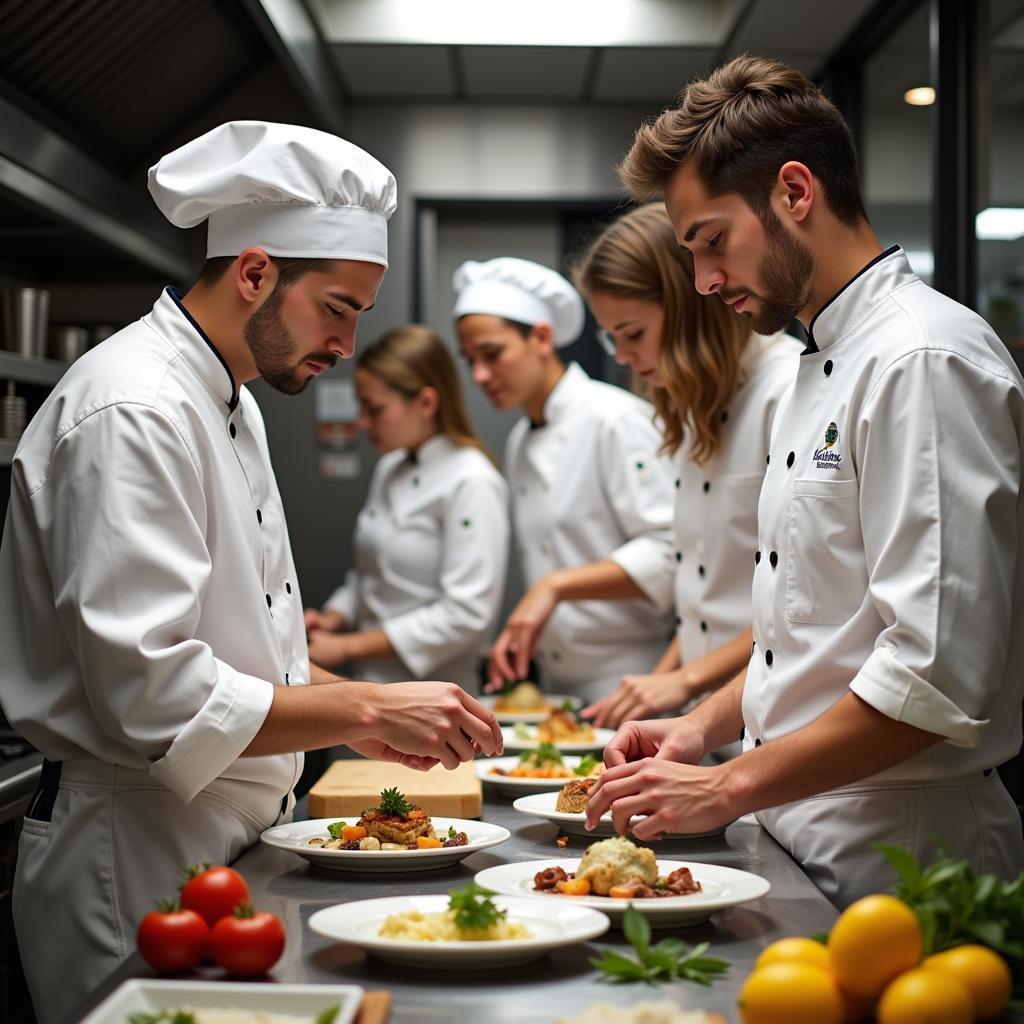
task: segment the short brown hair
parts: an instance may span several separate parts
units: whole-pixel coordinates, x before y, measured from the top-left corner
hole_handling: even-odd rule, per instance
[[[677,244],[671,221],[662,203],[635,208],[608,226],[591,242],[574,267],[573,282],[586,296],[602,293],[654,302],[662,307],[664,320],[658,365],[666,387],[654,389],[653,398],[663,434],[663,452],[674,454],[686,438],[689,442],[688,456],[703,465],[720,450],[723,412],[744,380],[740,361],[750,338],[750,328],[721,301],[702,297],[696,291],[691,253]]]
[[[271,260],[278,272],[277,286],[284,290],[307,273],[328,270],[332,261],[328,259],[316,258],[279,258],[270,256]],[[196,283],[208,287],[217,283],[224,275],[238,257],[225,256],[207,259],[202,267]]]
[[[692,82],[680,95],[679,103],[639,129],[618,173],[627,189],[636,199],[647,200],[661,196],[670,176],[683,162],[692,161],[705,187],[711,195],[738,193],[759,216],[767,210],[770,192],[781,166],[789,160],[801,161],[822,182],[827,206],[840,221],[851,226],[867,219],[860,188],[857,158],[852,133],[837,109],[812,82],[794,68],[763,58],[743,54],[715,70],[705,79]]]

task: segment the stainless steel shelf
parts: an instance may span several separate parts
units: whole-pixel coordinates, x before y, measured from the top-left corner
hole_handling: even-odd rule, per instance
[[[0,380],[11,380],[36,384],[55,384],[68,368],[67,364],[47,359],[35,359],[0,351]]]
[[[0,466],[11,466],[16,448],[18,442],[16,440],[0,439]]]

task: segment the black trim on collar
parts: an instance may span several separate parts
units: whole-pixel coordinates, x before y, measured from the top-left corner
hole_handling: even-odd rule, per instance
[[[168,286],[166,290],[181,312],[195,330],[216,356],[227,374],[231,383],[232,394],[227,406],[231,412],[238,406],[239,394],[231,372],[225,359],[203,329],[184,306],[182,302],[182,293],[172,286]]]
[[[872,259],[841,287],[818,311],[812,319],[807,329],[808,343],[801,355],[818,352],[819,348],[813,336],[814,325],[822,313],[846,290],[860,277],[881,261],[899,251],[902,247],[897,244],[893,244]]]

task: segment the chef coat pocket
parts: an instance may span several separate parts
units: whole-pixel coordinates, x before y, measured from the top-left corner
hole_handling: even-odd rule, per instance
[[[867,579],[859,514],[859,489],[857,479],[841,480],[798,480],[794,482],[788,514],[788,549],[786,561],[786,612],[789,621],[798,623],[839,624],[847,621],[862,603],[867,587]]]

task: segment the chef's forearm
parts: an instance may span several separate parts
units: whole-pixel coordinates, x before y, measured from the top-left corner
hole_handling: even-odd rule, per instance
[[[733,677],[745,667],[750,658],[752,639],[752,629],[748,628],[726,643],[683,666],[683,676],[686,687],[686,697],[689,701],[704,693],[718,688]]]
[[[383,629],[354,633],[346,635],[346,660],[352,660],[391,657],[397,657],[396,653],[387,635]]]
[[[828,711],[810,724],[784,737],[764,743],[721,767],[724,784],[742,813],[788,803],[858,781],[894,766],[941,741],[942,737],[888,717],[852,693],[847,693]]]
[[[320,749],[364,738],[371,733],[376,721],[375,702],[373,698],[374,684],[356,681],[333,682],[315,686],[275,686],[271,707],[259,731],[241,756],[262,756]]]
[[[625,600],[647,597],[644,592],[618,563],[607,560],[556,570],[548,575],[547,579],[559,601],[594,600]]]
[[[651,671],[651,674],[657,674],[670,672],[680,668],[679,649],[679,642],[678,635],[675,635],[654,667]]]
[[[745,666],[734,678],[686,716],[686,720],[699,728],[703,734],[705,754],[734,742],[739,738],[743,728],[742,703],[743,688],[746,676]]]

